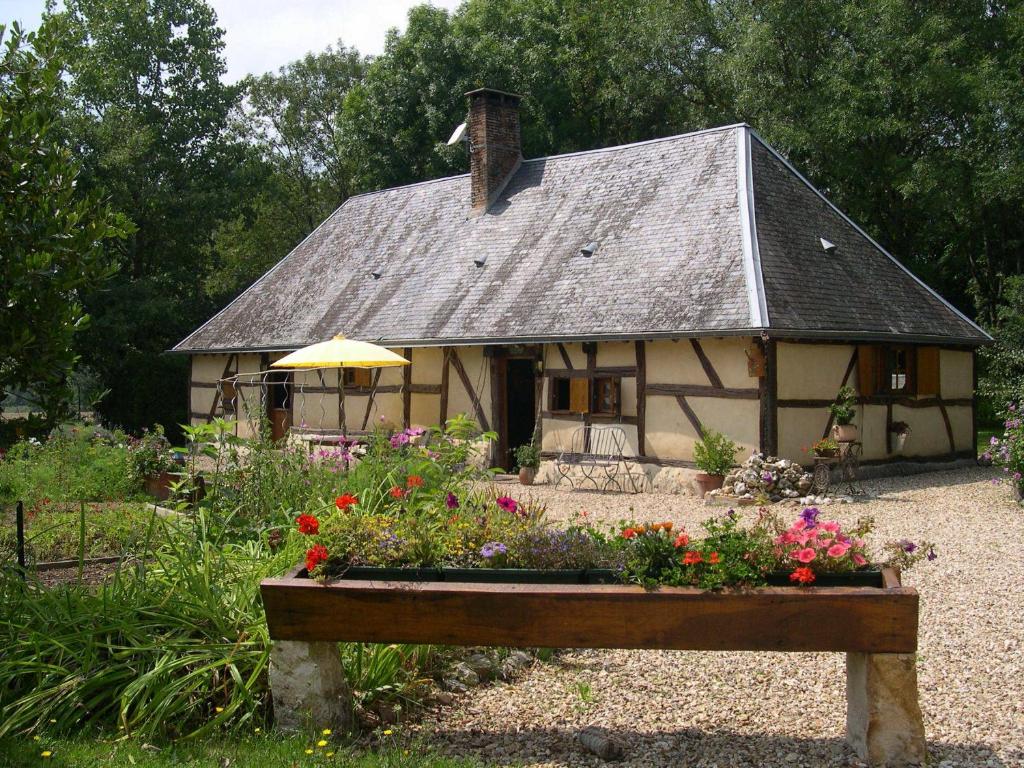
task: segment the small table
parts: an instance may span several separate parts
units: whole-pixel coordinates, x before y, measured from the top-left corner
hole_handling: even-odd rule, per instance
[[[814,456],[814,466],[811,493],[818,495],[827,495],[829,490],[832,486],[832,467],[839,467],[839,479],[835,487],[840,488],[845,487],[847,495],[858,496],[866,494],[859,478],[859,464],[862,453],[862,443],[857,441],[840,441],[838,456]]]

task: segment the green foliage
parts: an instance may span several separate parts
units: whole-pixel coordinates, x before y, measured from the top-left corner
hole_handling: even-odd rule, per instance
[[[99,503],[40,502],[26,508],[26,551],[29,562],[45,562],[78,558],[80,545],[79,536],[80,515],[84,506],[85,531],[83,557],[115,556],[130,554],[141,545],[153,510],[142,502]],[[16,537],[13,514],[5,514],[0,532],[0,562],[12,563],[16,550]]]
[[[55,502],[96,502],[119,501],[136,498],[140,490],[125,436],[121,433],[110,433],[97,427],[80,424],[69,424],[53,431],[44,442],[33,439],[15,444],[0,465],[0,503],[10,504],[20,499],[30,508],[38,506],[44,499]]]
[[[694,460],[697,467],[707,474],[716,475],[726,475],[735,463],[735,456],[738,446],[722,434],[706,428],[701,438],[694,444]]]
[[[519,446],[515,449],[515,456],[516,462],[520,467],[533,468],[539,467],[540,463],[540,450],[535,444],[532,443]]]
[[[67,381],[76,362],[74,340],[90,320],[81,300],[82,293],[93,290],[112,273],[109,241],[125,235],[124,223],[95,193],[83,194],[78,188],[82,171],[70,144],[59,132],[62,61],[55,48],[52,25],[46,24],[37,32],[25,33],[16,24],[9,30],[0,24],[0,255],[0,399],[11,389],[29,389],[51,424],[69,412]]]
[[[852,422],[856,412],[856,394],[852,387],[847,386],[843,386],[839,391],[835,400],[829,407],[831,413],[836,424],[841,426],[850,424]]]
[[[170,448],[170,443],[164,434],[163,426],[156,424],[153,430],[146,430],[138,440],[129,440],[134,476],[137,484],[141,485],[145,478],[159,475],[164,472],[169,472],[176,468]]]
[[[979,389],[997,409],[1001,410],[1007,403],[1024,400],[1024,274],[1006,278],[1002,299],[997,309],[996,325],[991,330],[997,343],[981,350],[980,361],[984,367],[984,374],[979,383]]]
[[[1008,404],[1003,413],[1003,431],[997,436],[993,435],[982,456],[1002,469],[1006,480],[1015,490],[1018,500],[1024,500],[1024,414],[1024,400]]]

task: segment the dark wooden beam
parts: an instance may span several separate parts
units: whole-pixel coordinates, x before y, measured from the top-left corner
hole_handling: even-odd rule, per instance
[[[760,448],[761,452],[768,456],[778,456],[778,378],[777,345],[775,339],[765,338],[761,342],[764,354],[765,366],[764,376],[759,379],[759,395],[760,407],[759,432]]]
[[[372,407],[374,403],[378,384],[382,373],[383,368],[377,368],[373,373],[373,377],[370,392],[367,401],[361,428],[365,432],[368,426]]]
[[[557,343],[556,345],[563,362],[566,369],[572,370],[574,367],[572,364],[571,359],[563,343]]]
[[[759,389],[751,388],[717,388],[705,385],[677,384],[667,384],[647,383],[646,388],[647,396],[676,396],[703,397],[723,399],[740,399],[757,400],[759,396]]]
[[[704,429],[699,419],[686,399],[684,395],[677,395],[676,400],[680,408],[686,416],[695,430],[698,438],[703,438],[704,434]]]
[[[187,409],[189,425],[191,426],[192,415],[192,392],[193,382],[193,370],[194,356],[189,354],[188,363],[188,379],[187,402]]]
[[[646,454],[645,440],[646,393],[646,357],[645,342],[641,340],[635,342],[636,370],[636,402],[637,425],[638,455],[643,458]]]
[[[587,409],[584,415],[584,425],[588,427],[592,425],[592,418],[591,411],[593,406],[594,394],[593,379],[597,367],[596,363],[597,347],[596,343],[584,343],[583,348],[586,353],[586,365],[589,382],[588,387],[588,398]],[[585,430],[584,452],[589,452],[591,449],[591,430]]]
[[[469,397],[473,406],[475,415],[481,427],[485,431],[490,431],[490,423],[483,410],[481,402],[475,391],[463,365],[456,347],[452,347],[450,357],[451,364],[461,382]]]
[[[691,337],[690,342],[698,358],[711,385],[719,390],[724,387],[721,379],[718,375],[711,362],[697,339]]]
[[[412,367],[412,360],[413,350],[409,347],[405,347],[403,351],[403,356],[411,363],[403,368],[403,423],[405,428],[409,428],[411,424]]]
[[[948,407],[966,407],[972,405],[972,398],[949,398],[929,397],[917,398],[876,396],[866,397],[856,397],[856,402],[861,405],[884,406],[890,403],[899,406],[914,409],[939,407],[940,403]],[[825,408],[832,404],[835,400],[825,399],[782,399],[778,401],[779,408]]]
[[[858,360],[858,347],[855,346],[840,385],[840,389],[846,386]],[[830,409],[827,421],[826,426],[822,435],[822,439],[827,438],[832,428],[834,421],[834,416]],[[838,400],[838,391],[836,398]]]
[[[949,443],[951,453],[956,453],[956,448],[953,430],[948,412],[944,403],[940,399],[939,408],[943,420]]]
[[[206,417],[206,422],[211,423],[216,413],[221,397],[222,392],[219,379],[216,388],[210,410]],[[228,358],[220,379],[226,379],[231,372],[232,363],[236,360],[237,355],[231,354]]]
[[[439,421],[439,426],[443,429],[448,417],[449,382],[450,370],[450,347],[442,347],[442,364],[440,394]]]
[[[637,368],[634,366],[604,366],[602,367],[595,367],[593,371],[576,369],[546,369],[544,373],[545,377],[550,378],[587,378],[593,376],[600,377],[604,376],[613,377],[629,378],[637,376]]]

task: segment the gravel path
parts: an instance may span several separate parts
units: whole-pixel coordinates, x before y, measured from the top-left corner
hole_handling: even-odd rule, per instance
[[[580,749],[574,734],[589,724],[614,729],[628,746],[624,766],[748,767],[853,766],[860,764],[845,743],[845,677],[842,653],[797,654],[624,651],[570,651],[534,668],[518,682],[477,689],[415,727],[427,744],[454,755],[478,756],[490,764],[536,766],[596,766],[604,763]],[[992,469],[973,468],[867,482],[870,501],[826,508],[826,515],[848,523],[867,513],[877,518],[876,542],[905,537],[935,541],[940,559],[922,563],[904,579],[922,592],[919,685],[929,751],[934,766],[1024,766],[1024,509],[1010,502],[1008,488],[991,485]],[[531,496],[546,503],[553,518],[567,518],[582,509],[607,521],[671,519],[693,531],[704,518],[722,511],[689,497],[648,494],[636,496],[567,492],[540,487],[516,490],[519,498]]]

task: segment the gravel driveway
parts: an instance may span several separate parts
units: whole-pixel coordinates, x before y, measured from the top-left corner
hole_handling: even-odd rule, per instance
[[[415,727],[426,744],[454,755],[478,756],[487,764],[537,766],[593,766],[605,764],[579,747],[574,734],[589,724],[615,730],[628,747],[622,766],[784,766],[860,766],[845,742],[845,677],[842,653],[727,653],[631,651],[571,651],[533,669],[520,681],[473,690]],[[919,564],[904,580],[921,591],[919,686],[929,751],[935,766],[1024,766],[1024,509],[1010,501],[1008,488],[991,484],[992,469],[973,468],[867,482],[870,501],[825,508],[827,516],[848,523],[867,513],[878,520],[876,542],[906,537],[936,542],[939,560]],[[670,519],[694,531],[703,518],[723,512],[689,497],[648,494],[633,496],[535,489],[516,488],[518,498],[532,496],[547,503],[551,517],[564,518],[582,509],[607,521]]]

